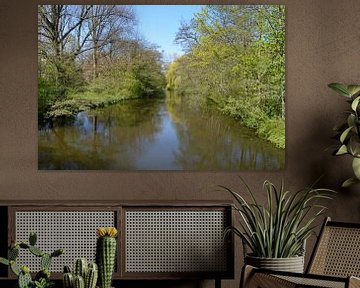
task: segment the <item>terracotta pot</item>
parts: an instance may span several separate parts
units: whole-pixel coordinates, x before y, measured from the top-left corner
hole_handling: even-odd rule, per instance
[[[304,271],[304,256],[298,256],[286,258],[269,258],[257,257],[249,255],[246,255],[245,259],[245,263],[252,266],[260,268],[273,270],[277,271],[281,271],[294,272],[303,273]]]

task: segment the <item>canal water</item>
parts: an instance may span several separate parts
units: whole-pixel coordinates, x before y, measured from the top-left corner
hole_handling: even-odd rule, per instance
[[[189,170],[212,171],[268,170],[276,170],[283,169],[285,164],[285,151],[277,148],[268,142],[258,138],[253,131],[244,127],[237,121],[219,113],[213,108],[201,109],[186,102],[182,97],[174,95],[165,98],[132,100],[88,112],[82,112],[66,123],[54,124],[52,128],[45,126],[39,129],[38,149],[39,169],[46,170],[123,170],[127,171],[142,170]]]

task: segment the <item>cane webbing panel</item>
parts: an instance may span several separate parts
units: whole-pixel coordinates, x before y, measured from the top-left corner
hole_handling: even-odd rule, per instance
[[[345,282],[345,278],[343,282],[320,279],[312,278],[307,278],[288,276],[276,276],[282,279],[286,280],[297,285],[293,287],[320,287],[325,288],[323,287],[330,288],[344,288],[346,287]]]
[[[223,238],[223,232],[226,226],[226,217],[224,211],[186,210],[138,210],[138,211],[125,211],[125,272],[143,272],[147,273],[156,272],[221,272],[226,271],[227,267],[225,246]]]
[[[337,276],[353,276],[360,277],[360,229],[358,228],[326,226],[324,230],[313,263],[310,269],[309,273],[315,274]]]
[[[96,241],[96,228],[106,226],[115,226],[115,211],[16,211],[16,242],[24,241],[28,243],[29,232],[37,232],[37,246],[47,253],[50,253],[57,249],[62,248],[66,251],[64,254],[53,259],[50,269],[53,272],[62,272],[64,264],[72,267],[75,258],[84,257],[91,261],[95,261]],[[18,259],[18,263],[28,265],[31,271],[40,271],[40,258],[33,255],[29,252],[21,249]]]

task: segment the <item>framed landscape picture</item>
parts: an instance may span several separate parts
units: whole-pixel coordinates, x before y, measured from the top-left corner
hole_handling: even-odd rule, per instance
[[[285,165],[285,7],[281,5],[38,5],[38,169],[43,170],[119,170],[128,171],[161,170],[212,171],[273,170],[283,169]]]

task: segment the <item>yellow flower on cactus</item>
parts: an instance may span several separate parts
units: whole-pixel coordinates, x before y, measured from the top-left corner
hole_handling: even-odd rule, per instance
[[[114,227],[99,227],[97,230],[97,236],[100,237],[108,236],[112,237],[116,237],[118,233],[117,229]]]

